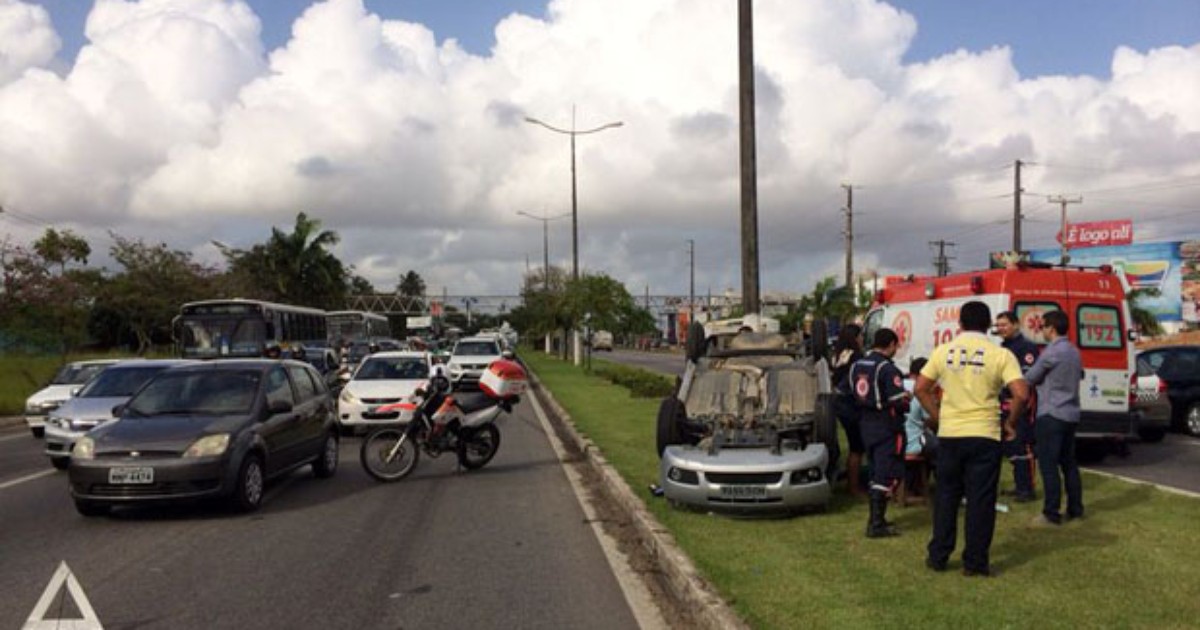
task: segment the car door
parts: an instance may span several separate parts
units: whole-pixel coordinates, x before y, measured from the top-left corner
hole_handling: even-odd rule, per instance
[[[264,387],[264,392],[267,408],[267,416],[265,420],[262,434],[268,450],[267,474],[273,475],[289,468],[297,461],[301,433],[300,412],[297,408],[296,396],[285,368],[281,365],[274,365],[268,371]],[[269,412],[273,404],[286,403],[287,410],[276,413]]]
[[[311,369],[302,365],[289,365],[287,369],[293,385],[296,396],[296,411],[299,417],[297,431],[298,449],[297,460],[302,460],[321,452],[324,434],[324,415],[328,411],[322,407],[322,400],[318,393],[318,385]]]

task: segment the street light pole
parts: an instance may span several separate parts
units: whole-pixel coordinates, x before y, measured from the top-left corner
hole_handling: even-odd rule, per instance
[[[689,325],[695,321],[694,316],[694,270],[695,266],[694,261],[694,239],[688,239],[689,249]]]
[[[525,120],[529,123],[539,125],[554,132],[570,136],[571,165],[572,241],[572,279],[577,281],[579,277],[578,229],[576,171],[576,155],[575,150],[576,136],[596,133],[608,129],[623,126],[623,121],[616,121],[586,130],[576,130],[575,108],[573,104],[572,111],[571,129],[567,130],[550,125],[538,119],[526,116]],[[574,364],[578,366],[581,362],[580,351],[581,342],[578,330],[573,335]]]
[[[577,130],[575,124],[575,108],[573,105],[571,126],[569,130],[553,126],[535,118],[525,117],[526,122],[541,126],[554,132],[570,136],[571,165],[572,243],[572,255],[573,259],[572,272],[572,278],[577,280],[579,276],[578,243],[577,191],[576,162],[576,136],[597,133],[604,130],[623,126],[623,122],[617,121],[586,130]]]
[[[548,222],[570,216],[570,213],[565,213],[553,216],[538,216],[522,211],[517,211],[517,214],[523,216],[543,222],[543,241],[544,249],[543,283],[545,291],[549,291],[549,280],[548,245]]]

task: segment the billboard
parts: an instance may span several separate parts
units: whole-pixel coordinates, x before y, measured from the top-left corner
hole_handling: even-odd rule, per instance
[[[1091,266],[1110,265],[1124,273],[1132,289],[1154,289],[1160,292],[1157,297],[1144,297],[1138,300],[1138,304],[1155,315],[1160,322],[1200,322],[1200,241],[1173,241],[1166,242],[1070,249],[1070,265]],[[1058,264],[1062,250],[1055,248],[1028,251],[1028,260]]]

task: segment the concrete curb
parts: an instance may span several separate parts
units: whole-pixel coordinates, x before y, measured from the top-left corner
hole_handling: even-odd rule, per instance
[[[551,415],[583,455],[583,460],[605,481],[600,486],[606,496],[626,513],[643,546],[649,551],[654,564],[665,578],[662,585],[680,607],[693,612],[701,627],[716,630],[750,628],[747,624],[735,614],[711,584],[701,576],[692,561],[678,546],[670,532],[649,513],[644,504],[615,469],[609,464],[598,446],[579,432],[568,414],[530,369],[530,379],[539,398],[552,411]]]
[[[25,420],[23,416],[9,416],[5,417],[0,417],[0,428],[4,428],[21,425],[25,424]]]

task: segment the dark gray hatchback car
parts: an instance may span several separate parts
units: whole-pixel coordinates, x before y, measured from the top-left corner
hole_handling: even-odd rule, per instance
[[[76,443],[69,470],[70,488],[78,511],[85,516],[103,516],[112,506],[224,496],[239,510],[252,511],[261,505],[266,480],[310,464],[317,477],[332,477],[338,464],[338,437],[332,399],[320,375],[310,365],[298,361],[261,359],[232,359],[177,367],[160,372],[119,409],[119,419],[94,429]]]

